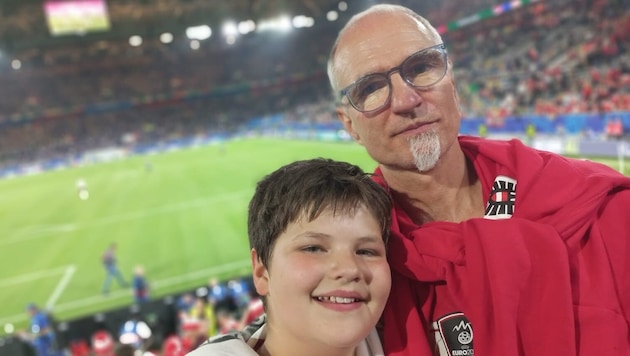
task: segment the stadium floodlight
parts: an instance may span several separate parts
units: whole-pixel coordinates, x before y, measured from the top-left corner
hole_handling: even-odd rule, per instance
[[[312,17],[302,16],[304,15],[299,15],[294,17],[292,22],[293,26],[293,27],[297,28],[312,27],[314,23],[314,19]]]
[[[256,25],[254,21],[252,20],[249,20],[245,21],[241,21],[238,25],[238,32],[242,35],[252,32],[256,29]]]
[[[344,1],[340,1],[338,5],[338,9],[343,12],[344,10],[345,12],[348,8],[348,4]]]
[[[12,60],[11,65],[14,70],[18,70],[21,69],[22,65],[21,61],[17,59],[13,59],[15,60]]]
[[[292,26],[290,18],[287,16],[283,16],[278,19],[278,23],[277,28],[279,31],[288,31],[292,29]]]
[[[171,33],[165,32],[160,35],[160,41],[165,44],[171,43],[173,40],[173,36]]]
[[[212,29],[207,25],[199,25],[201,26],[196,26],[188,27],[186,30],[186,35],[189,39],[194,40],[204,40],[210,38],[212,34]]]
[[[234,36],[238,35],[239,31],[236,24],[233,22],[225,22],[222,27],[222,32],[225,37]]]
[[[282,16],[277,18],[266,20],[260,22],[257,27],[257,31],[261,32],[266,31],[279,31],[284,32],[288,31],[292,29],[292,24],[291,19],[287,16]]]
[[[134,47],[138,47],[138,46],[142,45],[143,41],[142,37],[137,35],[134,35],[129,38],[129,44]]]
[[[326,16],[328,20],[332,22],[332,21],[336,21],[338,19],[338,15],[337,11],[332,10],[328,12]]]

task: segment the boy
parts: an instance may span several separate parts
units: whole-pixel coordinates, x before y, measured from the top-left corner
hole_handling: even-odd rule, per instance
[[[262,296],[266,314],[241,332],[218,336],[209,340],[189,355],[193,356],[210,355],[312,355],[367,356],[384,355],[375,327],[389,295],[391,281],[389,266],[386,259],[386,244],[389,234],[391,201],[385,190],[376,184],[358,166],[321,158],[291,163],[278,169],[259,182],[249,206],[248,233],[250,242],[254,284],[257,292]]]

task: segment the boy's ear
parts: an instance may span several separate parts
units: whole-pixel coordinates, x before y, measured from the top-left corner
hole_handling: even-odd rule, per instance
[[[269,284],[269,275],[267,269],[262,262],[255,249],[251,249],[251,257],[253,273],[253,280],[257,293],[262,296],[266,296],[268,294]]]

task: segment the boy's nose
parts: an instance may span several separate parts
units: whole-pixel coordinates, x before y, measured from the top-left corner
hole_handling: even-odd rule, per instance
[[[331,269],[331,275],[333,279],[343,279],[348,281],[352,281],[360,279],[361,273],[361,269],[355,255],[353,254],[337,254],[333,259]]]

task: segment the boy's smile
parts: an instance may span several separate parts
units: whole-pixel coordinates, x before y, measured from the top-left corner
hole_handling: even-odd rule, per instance
[[[289,224],[285,232],[277,238],[267,271],[259,261],[254,268],[254,278],[258,292],[267,296],[268,328],[266,346],[270,351],[276,341],[285,345],[308,345],[309,349],[339,353],[350,351],[368,334],[380,317],[388,296],[391,282],[389,266],[386,259],[386,251],[379,223],[367,210],[362,207],[354,211],[333,216],[328,210],[311,222],[302,220]],[[273,340],[274,334],[282,335],[282,340]]]

